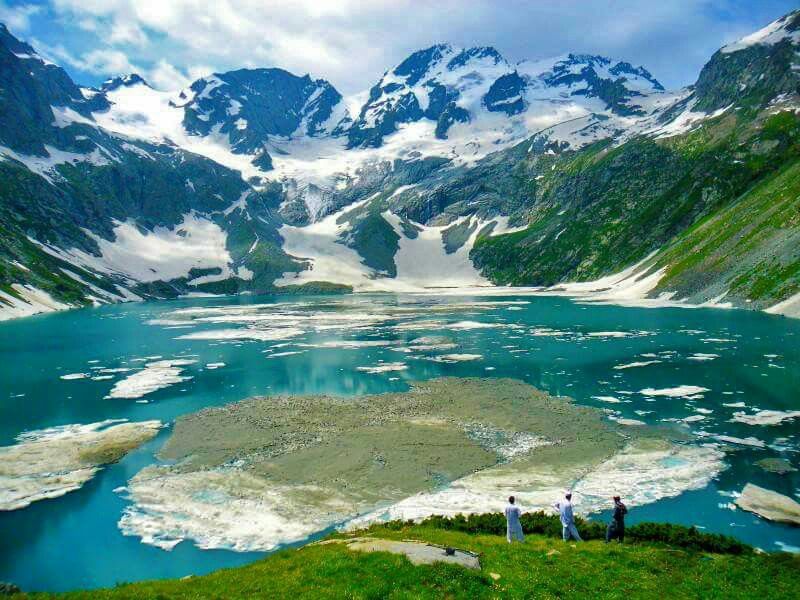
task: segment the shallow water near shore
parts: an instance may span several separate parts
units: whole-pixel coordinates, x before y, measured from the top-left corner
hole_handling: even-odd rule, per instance
[[[578,404],[600,408],[622,426],[661,425],[700,435],[693,444],[714,444],[724,451],[726,467],[707,487],[634,508],[629,520],[673,521],[735,536],[770,551],[800,547],[800,530],[768,522],[732,507],[733,495],[749,481],[797,499],[800,489],[799,473],[773,474],[753,464],[763,458],[784,458],[800,468],[800,419],[792,420],[791,413],[800,409],[800,321],[759,313],[706,309],[643,309],[581,304],[560,297],[498,296],[367,295],[305,298],[250,297],[191,299],[159,303],[117,305],[34,317],[0,324],[0,445],[10,446],[21,432],[68,424],[87,424],[113,419],[173,421],[177,416],[259,395],[359,395],[407,391],[411,382],[446,376],[518,378],[553,395],[571,396]],[[14,511],[0,512],[0,579],[34,590],[59,590],[112,585],[117,582],[195,574],[251,561],[262,553],[198,549],[187,539],[168,552],[121,533],[118,522],[131,502],[117,490],[148,465],[159,462],[154,455],[170,435],[170,429],[102,471],[79,490]]]

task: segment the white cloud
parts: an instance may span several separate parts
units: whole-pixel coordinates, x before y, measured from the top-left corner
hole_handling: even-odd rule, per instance
[[[145,33],[135,22],[120,20],[116,20],[112,23],[109,35],[109,41],[113,44],[130,44],[138,46],[145,46],[149,41]]]
[[[251,66],[280,66],[295,73],[327,78],[346,94],[370,87],[383,72],[414,51],[445,40],[460,45],[494,45],[512,61],[549,57],[571,51],[604,54],[646,66],[669,87],[690,83],[711,53],[741,30],[755,30],[793,7],[793,0],[763,0],[757,4],[738,0],[673,0],[669,2],[643,2],[636,0],[549,3],[520,0],[442,0],[426,3],[416,0],[293,0],[218,0],[204,3],[197,0],[52,0],[54,10],[65,22],[82,23],[83,29],[93,28],[101,45],[124,49],[135,64],[154,65],[164,58],[180,72],[187,72],[198,63],[213,65],[219,71]]]
[[[81,60],[83,64],[80,68],[85,71],[97,74],[108,75],[133,72],[139,70],[133,66],[124,52],[112,49],[97,49],[84,54]]]
[[[154,87],[158,89],[169,90],[174,90],[188,86],[193,81],[187,75],[163,59],[157,62],[156,65],[145,74],[145,79]]]
[[[62,45],[50,46],[37,39],[32,39],[31,42],[40,54],[54,63],[71,66],[84,72],[106,77],[112,77],[132,73],[138,73],[154,88],[164,90],[175,90],[184,88],[196,80],[213,72],[213,68],[206,65],[193,65],[184,70],[180,69],[163,58],[158,60],[149,69],[133,64],[125,52],[116,49],[108,48],[93,50],[81,56],[75,56]]]
[[[30,26],[31,17],[42,10],[41,6],[26,4],[11,6],[0,0],[0,22],[4,23],[14,32],[25,32],[29,30]]]

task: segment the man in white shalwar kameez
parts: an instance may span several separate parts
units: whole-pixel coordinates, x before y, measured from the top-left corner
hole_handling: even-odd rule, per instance
[[[505,509],[505,516],[507,520],[507,539],[508,543],[512,543],[515,539],[521,542],[524,542],[524,537],[520,521],[521,511],[519,507],[515,503],[515,496],[510,496],[508,500],[509,502]]]
[[[572,497],[571,492],[567,492],[563,500],[554,504],[554,507],[559,513],[562,526],[562,537],[565,542],[571,538],[577,541],[582,541],[575,524],[574,519],[573,506],[571,501]]]

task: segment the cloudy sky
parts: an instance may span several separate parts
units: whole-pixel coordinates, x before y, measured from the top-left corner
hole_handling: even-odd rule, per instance
[[[113,75],[136,71],[156,87],[174,90],[207,73],[245,67],[278,66],[294,72],[328,79],[345,94],[369,88],[383,73],[413,51],[444,41],[463,46],[493,45],[511,61],[543,58],[571,52],[600,54],[645,66],[669,88],[692,83],[701,67],[718,47],[761,27],[799,5],[796,0],[533,0],[288,0],[284,2],[272,0],[0,0],[0,19],[17,36],[30,42],[43,54],[65,67],[78,83],[94,85]]]

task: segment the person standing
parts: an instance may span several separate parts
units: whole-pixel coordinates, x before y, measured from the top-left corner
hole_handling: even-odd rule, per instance
[[[508,499],[509,504],[505,507],[505,515],[507,522],[507,539],[508,543],[512,543],[514,539],[524,543],[524,537],[520,521],[521,511],[519,507],[515,503],[515,497],[511,495]]]
[[[628,511],[626,504],[622,503],[619,495],[613,496],[614,508],[612,519],[608,526],[605,540],[607,544],[613,539],[617,538],[621,544],[624,540],[625,528],[624,518]]]
[[[577,541],[582,541],[575,524],[574,517],[573,506],[571,501],[572,497],[571,492],[566,492],[564,500],[557,502],[553,505],[560,515],[560,519],[562,526],[562,537],[565,542],[571,538]]]

